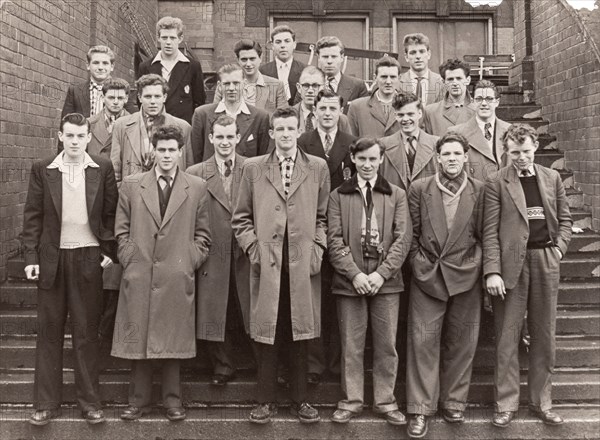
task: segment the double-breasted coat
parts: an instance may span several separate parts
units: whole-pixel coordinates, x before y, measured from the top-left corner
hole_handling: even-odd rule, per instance
[[[326,162],[321,158],[309,155],[298,149],[288,196],[284,192],[279,163],[275,151],[270,154],[248,159],[244,163],[238,198],[232,221],[235,236],[243,250],[249,255],[251,264],[250,287],[250,337],[259,343],[273,344],[277,319],[281,272],[283,268],[283,246],[286,229],[288,235],[290,294],[293,341],[312,339],[320,337],[321,284],[320,273],[323,251],[326,247],[326,215],[329,192],[329,172]]]
[[[112,356],[130,359],[193,358],[196,353],[195,320],[195,296],[194,273],[207,258],[210,243],[208,197],[207,184],[199,178],[179,170],[172,185],[171,195],[163,218],[161,220],[156,172],[152,170],[125,178],[121,186],[116,218],[115,234],[119,243],[118,253],[123,269],[123,275],[117,310]]]
[[[370,96],[361,97],[353,101],[349,106],[348,113],[348,117],[351,126],[352,134],[359,137],[369,136],[378,138],[391,135],[400,130],[400,125],[396,119],[393,110],[386,116],[383,106],[379,101],[376,94],[378,89],[375,89]]]
[[[444,100],[427,105],[423,111],[422,126],[425,131],[430,134],[441,137],[447,132],[450,127],[466,122],[475,115],[476,109],[469,96],[464,105],[457,107],[451,102]]]
[[[234,237],[231,225],[232,212],[238,197],[242,166],[245,160],[243,156],[236,154],[231,176],[231,205],[227,197],[214,155],[206,161],[192,166],[186,172],[204,179],[207,183],[212,243],[208,258],[196,274],[197,306],[197,326],[196,335],[198,339],[214,341],[224,341],[231,276],[235,277],[235,284],[246,331],[249,331],[250,288],[249,281],[250,265],[247,257],[241,249]]]

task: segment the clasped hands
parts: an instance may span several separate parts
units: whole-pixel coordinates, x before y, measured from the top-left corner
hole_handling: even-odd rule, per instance
[[[352,282],[353,286],[359,295],[373,296],[378,293],[385,280],[379,273],[375,271],[368,275],[362,272],[358,274],[353,278]]]

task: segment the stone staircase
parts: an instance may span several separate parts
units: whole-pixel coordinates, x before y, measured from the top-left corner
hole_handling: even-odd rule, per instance
[[[0,439],[7,439],[327,439],[407,439],[405,427],[393,427],[366,409],[362,415],[346,425],[339,426],[328,421],[341,394],[339,381],[325,377],[322,384],[309,388],[309,401],[317,403],[322,415],[321,423],[310,426],[300,425],[283,407],[272,424],[258,427],[246,421],[255,393],[254,365],[249,347],[241,343],[238,358],[240,368],[237,378],[224,387],[210,386],[210,370],[201,346],[196,359],[183,362],[183,393],[188,409],[188,419],[180,423],[169,423],[158,409],[140,421],[127,423],[119,420],[119,412],[127,403],[128,362],[104,354],[102,360],[101,391],[108,423],[89,427],[80,417],[75,402],[71,340],[67,335],[64,351],[63,417],[44,427],[33,427],[26,422],[32,410],[33,380],[36,325],[36,285],[23,280],[23,262],[16,259],[9,263],[9,280],[0,287]],[[564,154],[557,150],[554,138],[549,134],[536,106],[512,103],[509,96],[510,105],[499,108],[499,117],[510,122],[528,122],[539,131],[541,148],[537,154],[537,162],[559,170],[565,184],[575,224],[585,232],[574,235],[568,252],[562,262],[557,315],[557,350],[553,392],[554,406],[567,421],[563,426],[549,427],[533,419],[524,407],[509,428],[502,430],[493,427],[489,422],[493,412],[493,328],[491,314],[484,313],[465,423],[458,426],[451,426],[438,417],[432,420],[427,439],[587,439],[600,437],[600,235],[589,230],[591,216],[582,209],[582,194],[573,188],[571,172],[564,169]],[[401,363],[396,395],[402,406],[405,402],[404,365]],[[526,356],[522,356],[521,399],[526,406]],[[371,380],[367,373],[365,397],[371,396]]]

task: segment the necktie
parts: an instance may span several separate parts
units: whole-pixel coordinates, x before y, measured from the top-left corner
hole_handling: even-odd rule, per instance
[[[328,85],[331,91],[335,93],[337,92],[337,80],[334,78],[336,77],[332,77],[328,79]]]
[[[161,175],[159,178],[159,187],[161,188],[162,196],[160,202],[160,209],[161,217],[163,217],[166,211],[166,208],[169,202],[171,190],[170,182],[172,178],[171,176],[167,176]]]
[[[103,108],[103,101],[102,84],[98,84],[90,80],[90,116],[100,113]]]
[[[312,111],[308,114],[308,115],[305,122],[305,131],[308,132],[314,130],[314,126],[312,120],[312,119],[314,115]]]
[[[328,158],[329,157],[329,153],[332,147],[333,143],[331,137],[329,133],[328,132],[325,136],[325,154]]]
[[[521,176],[523,177],[527,177],[531,176],[531,174],[529,170],[530,169],[526,169],[521,171]]]
[[[492,138],[491,127],[491,123],[485,123],[484,128],[484,135],[486,140],[490,141]]]
[[[115,121],[116,121],[116,116],[114,115],[110,115],[107,120],[107,130],[109,134],[112,134],[113,129]]]
[[[373,249],[374,244],[372,242],[372,230],[371,226],[372,222],[373,206],[371,183],[367,181],[365,186],[366,188],[366,192],[365,197],[366,201],[365,210],[365,239],[363,249],[363,255],[370,257],[376,257],[377,255],[376,249]]]
[[[285,194],[288,195],[291,184],[292,168],[293,162],[291,158],[285,158],[282,162],[282,170],[281,168],[282,176],[282,182]]]
[[[410,170],[411,174],[413,169],[416,153],[416,138],[413,136],[409,136],[407,140],[408,144],[408,149],[407,156]]]
[[[286,64],[281,64],[280,68],[279,79],[284,83],[284,87],[286,95],[286,99],[290,99],[291,95],[289,83],[289,72],[288,65]]]
[[[426,78],[418,77],[417,76],[416,95],[424,104],[425,102],[425,100],[423,98],[423,92],[422,81]]]
[[[232,160],[230,159],[224,162],[225,168],[224,175],[225,177],[229,177],[231,174],[231,172]]]

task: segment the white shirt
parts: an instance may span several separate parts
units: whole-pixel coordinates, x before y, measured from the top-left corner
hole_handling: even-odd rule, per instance
[[[162,189],[164,189],[167,183],[164,179],[159,179],[161,175],[162,176],[170,176],[171,178],[169,182],[169,186],[171,187],[173,186],[175,177],[177,173],[178,167],[179,166],[176,166],[172,169],[170,170],[168,174],[164,174],[159,168],[160,167],[156,166],[154,168],[156,175],[156,177],[157,181]]]
[[[429,80],[429,69],[419,78],[422,78],[421,83],[422,96],[419,97],[425,105],[427,101],[428,92]],[[410,69],[409,72],[409,76],[411,80],[413,87],[413,92],[416,94],[417,89],[418,75]]]
[[[220,174],[224,176],[226,169],[225,162],[226,161],[221,158],[216,155],[215,154],[215,158],[217,165]],[[229,160],[231,160],[231,164],[230,168],[232,172],[235,165],[235,153]]]
[[[293,61],[293,57],[286,62],[284,62],[276,58],[277,75],[278,79],[284,83],[284,87],[287,99],[289,100],[291,96],[290,90],[290,86],[288,81],[292,63]]]
[[[238,108],[235,113],[230,112],[227,108],[223,100],[221,100],[215,109],[215,113],[225,113],[230,116],[234,118],[238,118],[237,117],[240,113],[244,113],[245,114],[250,115],[250,112],[245,101],[242,100]]]
[[[162,51],[159,51],[151,63],[153,64],[156,62],[160,62],[162,66],[161,75],[165,80],[169,81],[172,70],[178,62],[190,62],[188,58],[179,50],[177,56],[174,60],[162,60]]]
[[[363,179],[357,172],[357,177],[358,185],[360,189],[366,204],[366,186],[367,180]],[[374,178],[368,181],[371,185],[371,186],[372,191],[374,187],[377,180],[377,174]]]
[[[336,125],[331,132],[327,133],[318,126],[317,125],[317,130],[321,140],[324,151],[325,151],[326,145],[326,136],[328,133],[331,139],[331,144],[332,148],[336,137],[338,129],[337,125]]]
[[[401,133],[401,138],[403,142],[406,154],[408,155],[410,146],[408,140],[408,136],[404,134],[401,130],[400,135]],[[417,143],[418,143],[420,134],[420,130],[418,128],[411,136],[415,137]]]

